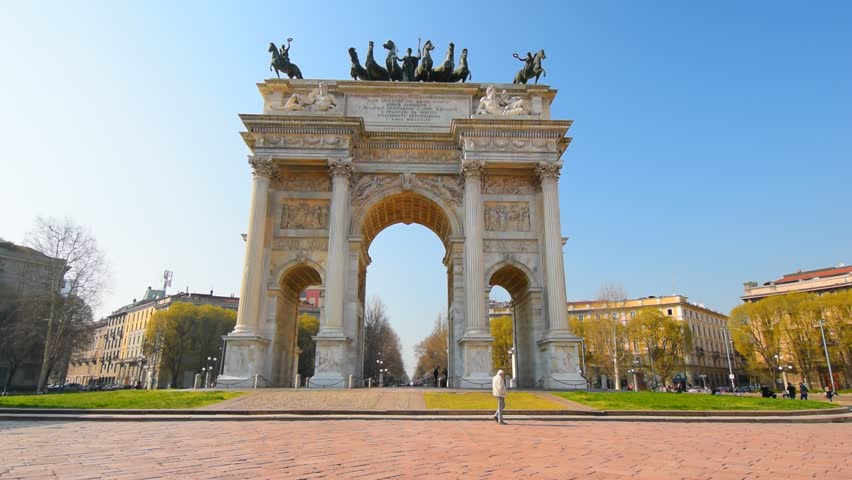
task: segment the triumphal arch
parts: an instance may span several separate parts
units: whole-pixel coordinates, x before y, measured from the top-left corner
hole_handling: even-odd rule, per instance
[[[320,286],[324,293],[312,386],[347,387],[351,376],[359,386],[363,369],[365,288],[371,242],[384,228],[397,223],[419,223],[434,232],[445,245],[448,298],[450,387],[477,388],[489,384],[492,373],[488,304],[489,290],[497,284],[509,291],[514,307],[517,350],[517,378],[521,387],[582,388],[580,340],[569,332],[557,185],[571,121],[551,119],[551,104],[557,92],[544,85],[327,81],[270,79],[259,85],[264,112],[240,116],[247,130],[242,135],[252,154],[247,160],[253,172],[250,217],[236,330],[227,336],[224,371],[219,383],[236,385],[260,377],[259,386],[293,386],[298,362],[296,319],[299,293],[308,286]]]

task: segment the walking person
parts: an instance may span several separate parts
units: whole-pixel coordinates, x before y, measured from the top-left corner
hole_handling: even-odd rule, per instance
[[[506,386],[504,377],[505,375],[503,370],[499,370],[492,380],[492,393],[494,397],[497,397],[498,407],[493,419],[500,425],[508,425],[503,419],[503,411],[505,407]]]
[[[436,366],[433,372],[434,380],[434,384],[435,388],[440,388],[439,379],[439,368],[437,367]]]
[[[443,381],[443,385],[444,389],[449,387],[449,382],[448,371],[446,367],[444,367],[442,374],[444,379]]]
[[[801,400],[808,400],[808,388],[802,381],[799,385],[800,397]]]
[[[795,386],[791,383],[788,383],[787,388],[788,398],[791,399],[795,399],[796,397],[796,390]]]
[[[833,403],[834,392],[831,386],[826,384],[825,389],[825,395],[829,402]]]

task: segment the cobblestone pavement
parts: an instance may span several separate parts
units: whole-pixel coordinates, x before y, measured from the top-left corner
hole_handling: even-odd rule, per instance
[[[122,479],[173,478],[257,479],[342,478],[374,479],[413,478],[691,479],[749,479],[852,478],[852,428],[845,424],[821,424],[815,425],[715,424],[512,422],[501,427],[489,420],[456,422],[376,420],[273,422],[0,422],[0,479],[60,478],[65,479],[101,478]]]

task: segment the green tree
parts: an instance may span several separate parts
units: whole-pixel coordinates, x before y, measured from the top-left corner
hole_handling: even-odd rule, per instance
[[[512,372],[511,363],[511,355],[510,351],[513,347],[513,320],[511,316],[505,315],[490,319],[490,331],[494,341],[492,344],[492,367],[493,371],[504,370],[509,376]]]
[[[314,374],[316,349],[316,345],[313,337],[316,336],[319,330],[319,321],[317,317],[309,314],[304,313],[298,316],[298,334],[297,345],[301,352],[299,358],[298,372],[302,378],[312,377]]]
[[[188,368],[198,370],[205,365],[205,358],[218,350],[218,343],[221,336],[233,330],[236,320],[236,313],[231,310],[209,305],[198,306],[183,302],[175,302],[167,310],[159,311],[151,317],[147,326],[143,349],[155,365],[164,370],[169,376],[169,384],[177,388],[183,388],[183,374],[187,367],[187,362],[193,362]]]
[[[762,373],[774,383],[775,376],[779,361],[776,356],[781,354],[782,335],[783,309],[779,308],[779,303],[783,302],[779,296],[765,298],[757,302],[742,304],[732,310],[728,320],[729,330],[736,349],[746,360],[753,375]]]
[[[842,371],[846,380],[846,385],[852,385],[852,289],[822,295],[818,297],[821,301],[823,318],[825,322],[825,328],[826,340],[831,358],[833,367],[838,368]],[[819,365],[826,369],[825,373],[827,374],[827,367],[824,361],[824,354],[821,349]],[[821,335],[819,341],[822,342]]]
[[[823,302],[819,296],[813,294],[797,293],[781,296],[780,304],[783,308],[784,312],[781,325],[784,337],[784,344],[805,382],[809,384],[814,371],[822,353],[820,332],[817,327],[819,320],[822,316]]]
[[[657,374],[659,382],[664,384],[684,363],[684,356],[686,352],[692,350],[692,336],[691,331],[686,323],[678,321],[664,314],[658,308],[648,307],[640,310],[637,315],[629,320],[628,325],[629,336],[648,352],[648,356],[653,372]]]

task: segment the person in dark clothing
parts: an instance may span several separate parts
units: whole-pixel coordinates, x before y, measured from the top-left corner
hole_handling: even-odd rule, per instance
[[[803,382],[799,384],[800,398],[802,400],[808,400],[808,388]]]
[[[835,394],[831,386],[826,384],[825,389],[825,395],[829,402],[833,403],[833,398]]]
[[[442,372],[443,378],[443,387],[447,388],[448,386],[448,371],[446,367],[445,367]]]
[[[795,386],[791,383],[788,383],[787,387],[788,397],[790,399],[795,399],[796,397],[796,390]]]
[[[434,380],[434,384],[436,388],[439,388],[440,387],[439,380],[439,369],[440,368],[436,367],[433,372]]]

